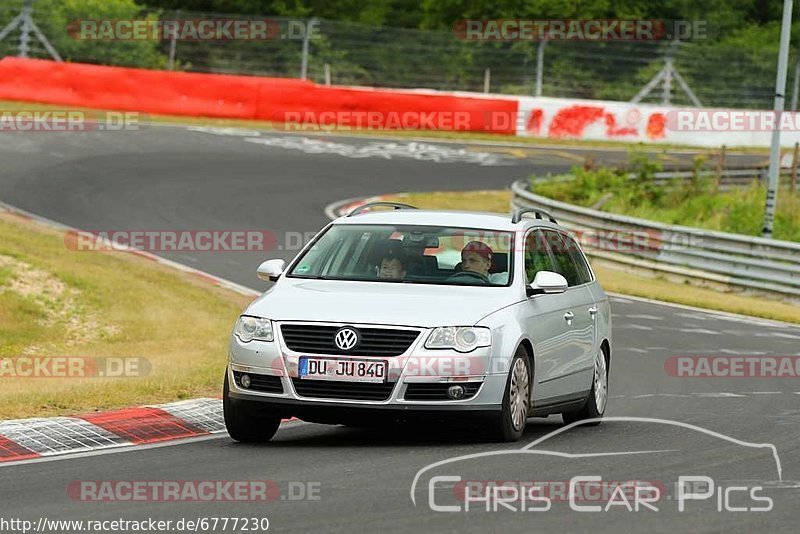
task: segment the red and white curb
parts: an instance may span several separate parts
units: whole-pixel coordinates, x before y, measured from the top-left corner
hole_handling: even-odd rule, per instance
[[[354,198],[337,201],[326,206],[324,210],[327,217],[332,220],[348,214],[355,209],[368,203],[383,201],[390,196],[388,195],[383,195],[364,198]]]
[[[151,406],[135,407],[68,417],[37,418],[0,421],[0,463],[33,459],[70,453],[92,451],[120,447],[148,444],[225,432],[221,399],[201,398]]]

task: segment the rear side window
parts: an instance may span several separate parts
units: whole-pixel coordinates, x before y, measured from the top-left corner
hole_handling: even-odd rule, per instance
[[[525,263],[526,279],[528,284],[532,283],[537,273],[541,271],[555,271],[548,249],[546,237],[541,230],[535,230],[528,233],[525,244]]]
[[[575,241],[572,239],[558,232],[547,230],[544,231],[555,265],[555,271],[563,276],[567,281],[569,287],[580,285],[591,281],[591,275],[589,270]]]
[[[577,268],[579,280],[581,284],[591,282],[593,279],[590,267],[585,256],[574,239],[568,236],[562,236],[567,241],[567,249],[573,261]]]

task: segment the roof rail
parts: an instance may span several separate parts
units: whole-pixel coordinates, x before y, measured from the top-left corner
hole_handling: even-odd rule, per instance
[[[515,210],[512,214],[512,223],[516,223],[520,222],[525,214],[530,213],[534,214],[536,219],[546,219],[555,224],[558,224],[557,220],[551,215],[547,212],[538,208],[522,208]]]
[[[367,203],[352,210],[346,217],[351,217],[359,214],[368,209],[375,207],[379,207],[383,206],[387,207],[391,207],[396,210],[401,209],[419,209],[413,206],[406,204],[384,201],[379,202],[373,202]]]

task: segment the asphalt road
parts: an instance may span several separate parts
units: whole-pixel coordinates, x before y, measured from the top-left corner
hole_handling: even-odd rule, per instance
[[[415,476],[430,464],[464,455],[516,450],[561,428],[558,418],[532,419],[523,440],[515,445],[475,443],[462,430],[404,428],[376,431],[288,422],[272,443],[262,446],[240,445],[223,436],[151,448],[118,451],[0,467],[0,517],[67,519],[195,519],[203,517],[268,517],[272,531],[496,532],[503,531],[571,532],[594,531],[708,532],[797,531],[800,476],[800,384],[790,379],[715,379],[671,377],[664,369],[668,357],[683,355],[799,355],[800,328],[710,314],[664,305],[617,298],[613,300],[615,341],[608,420],[598,427],[569,429],[530,449],[561,454],[496,454],[463,459],[422,472],[412,493]],[[403,155],[403,146],[389,160],[368,147],[373,140],[333,139],[341,147],[319,146],[319,138],[298,149],[295,141],[251,142],[241,136],[158,128],[134,132],[0,134],[0,200],[57,221],[84,229],[268,229],[283,237],[317,229],[325,223],[324,205],[343,198],[406,190],[470,189],[500,187],[530,173],[566,170],[586,153],[562,149],[484,149],[489,156],[474,156],[478,146],[454,154],[452,146]],[[434,482],[433,503],[461,507],[456,513],[431,510],[429,484],[433,475],[461,476],[463,480],[547,481],[553,489],[576,476],[598,475],[606,481],[647,480],[664,490],[656,511],[643,506],[637,513],[619,505],[600,512],[577,512],[555,491],[548,511],[520,511],[521,501],[488,512],[480,501],[464,511],[456,482]],[[275,480],[283,496],[270,503],[83,502],[70,498],[66,488],[74,480],[258,480]],[[171,258],[255,288],[263,288],[253,275],[263,253],[169,253]],[[716,488],[709,500],[688,501],[681,512],[672,485],[682,476],[710,476]],[[754,493],[774,500],[771,511],[727,511],[732,506],[750,508],[764,505],[747,494],[717,490],[733,486],[762,487]],[[296,490],[304,483],[315,499],[291,499],[290,485]],[[774,444],[781,471],[770,449],[751,444]],[[276,249],[274,257],[291,257],[293,251]],[[625,153],[599,154],[611,162]],[[678,426],[651,419],[674,421],[690,426]]]

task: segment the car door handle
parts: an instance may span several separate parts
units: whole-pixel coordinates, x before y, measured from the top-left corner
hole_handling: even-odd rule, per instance
[[[596,316],[596,315],[598,311],[596,307],[594,306],[593,306],[588,309],[588,313],[593,317]]]
[[[572,321],[574,318],[574,314],[571,312],[566,312],[564,315],[564,319],[566,320],[569,325],[571,325]]]

